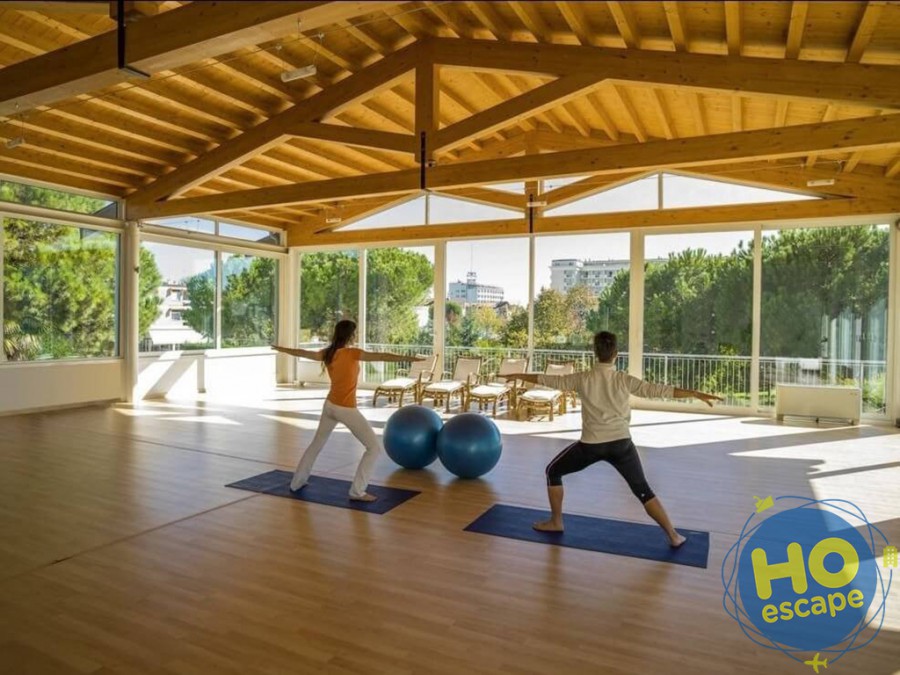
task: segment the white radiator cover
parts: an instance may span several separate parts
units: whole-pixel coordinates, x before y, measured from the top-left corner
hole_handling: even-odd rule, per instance
[[[849,420],[853,425],[860,421],[862,398],[860,388],[851,386],[824,385],[820,386],[785,384],[776,384],[776,393],[775,412],[777,420],[782,420],[786,415]]]
[[[330,384],[330,379],[326,371],[322,369],[322,362],[298,358],[296,362],[296,382],[301,385],[310,384]]]

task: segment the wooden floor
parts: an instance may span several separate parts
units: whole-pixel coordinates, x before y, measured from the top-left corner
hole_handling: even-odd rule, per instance
[[[752,507],[752,495],[789,494],[851,499],[895,542],[900,542],[900,436],[891,428],[778,425],[766,420],[636,411],[634,431],[650,481],[679,525],[711,531],[710,566],[701,569],[464,533],[466,525],[495,502],[544,507],[543,465],[579,431],[577,414],[548,423],[500,422],[505,444],[501,463],[481,481],[457,481],[438,465],[424,472],[402,472],[382,457],[373,482],[422,490],[422,494],[383,517],[224,488],[226,483],[278,467],[291,469],[316,425],[322,391],[281,391],[255,400],[166,402],[0,418],[0,673],[181,673],[641,673],[744,674],[805,672],[809,669],[751,643],[724,612],[719,567]],[[610,467],[596,467],[567,481],[567,511],[645,522],[643,510]],[[883,631],[873,643],[829,668],[828,672],[880,675],[900,673],[900,590],[895,582]],[[362,449],[340,429],[321,456],[316,473],[349,479]],[[364,410],[379,429],[392,410]]]

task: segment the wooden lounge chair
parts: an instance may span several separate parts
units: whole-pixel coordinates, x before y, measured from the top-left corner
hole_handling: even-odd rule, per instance
[[[402,369],[397,371],[398,377],[383,382],[377,386],[373,395],[372,406],[376,407],[378,396],[387,396],[389,404],[398,400],[398,407],[403,407],[404,399],[407,394],[412,394],[412,401],[416,403],[420,402],[423,388],[432,381],[438,360],[438,355],[417,355],[425,360],[413,362],[408,370]]]
[[[450,404],[453,397],[458,395],[461,409],[466,410],[469,391],[477,382],[482,360],[480,357],[458,357],[451,378],[446,379],[426,385],[423,389],[420,399],[420,404],[427,398],[433,399],[433,407],[444,403],[446,412],[450,412]],[[451,374],[444,372],[445,377]]]
[[[550,422],[554,420],[554,409],[558,410],[559,414],[565,414],[568,392],[538,385],[518,395],[517,417],[522,418],[522,412],[527,418],[536,413],[548,413]],[[573,362],[562,364],[547,364],[544,375],[568,375],[575,372],[575,366]]]
[[[469,394],[469,402],[478,402],[480,412],[486,410],[488,406],[492,406],[492,417],[496,418],[498,404],[505,400],[508,410],[514,410],[516,405],[517,382],[498,378],[499,375],[508,375],[526,373],[528,364],[528,358],[504,358],[499,366],[498,373],[493,373],[487,376],[484,383],[473,388]]]

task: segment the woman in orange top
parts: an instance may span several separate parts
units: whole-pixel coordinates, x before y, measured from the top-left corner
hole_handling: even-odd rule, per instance
[[[375,501],[376,497],[366,492],[371,472],[381,448],[381,443],[368,422],[357,408],[356,393],[359,371],[359,362],[401,362],[422,360],[417,358],[382,352],[370,352],[350,346],[354,343],[356,335],[356,323],[350,320],[341,320],[336,325],[331,343],[322,351],[314,351],[273,346],[279,352],[323,362],[332,382],[315,436],[298,463],[290,487],[293,492],[299,490],[307,484],[314,462],[338,422],[344,424],[365,447],[365,452],[358,466],[350,491],[350,500],[368,502]]]

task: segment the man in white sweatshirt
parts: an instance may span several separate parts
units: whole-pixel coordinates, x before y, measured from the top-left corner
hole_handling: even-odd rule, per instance
[[[650,383],[615,369],[615,362],[618,352],[615,334],[604,331],[594,335],[594,349],[597,361],[590,371],[566,375],[521,374],[505,376],[566,391],[576,391],[582,402],[582,432],[580,440],[568,446],[547,465],[546,472],[551,519],[533,524],[536,531],[563,532],[562,506],[564,494],[561,476],[580,471],[601,460],[606,460],[621,474],[650,517],[662,527],[673,547],[681,546],[686,538],[676,531],[668,517],[659,498],[655,496],[645,478],[639,456],[630,436],[630,395],[648,398],[696,398],[711,406],[722,398],[702,392],[680,389],[667,385]]]

